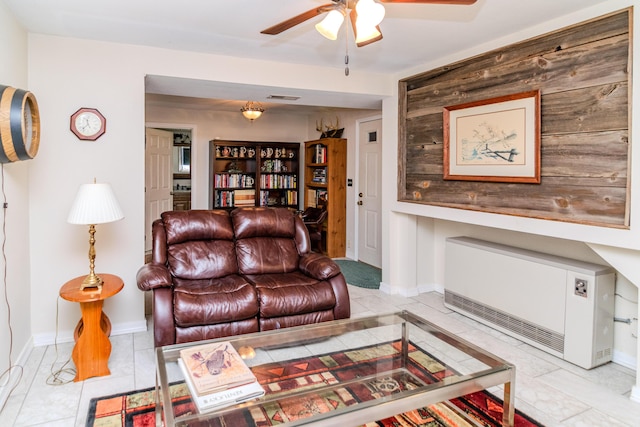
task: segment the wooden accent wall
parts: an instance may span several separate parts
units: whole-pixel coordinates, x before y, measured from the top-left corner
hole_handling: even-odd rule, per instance
[[[631,10],[622,11],[547,34],[401,80],[399,84],[399,158],[398,197],[399,201],[620,228],[629,227],[629,175],[630,144],[629,137],[630,107],[630,28]],[[443,107],[527,91],[541,90],[541,184],[498,183],[443,180]]]

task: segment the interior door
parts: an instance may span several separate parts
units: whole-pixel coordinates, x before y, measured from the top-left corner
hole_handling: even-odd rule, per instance
[[[172,166],[173,134],[174,133],[152,128],[146,128],[145,169],[145,251],[151,251],[152,244],[151,233],[151,227],[154,220],[160,218],[160,214],[165,211],[172,210],[173,203],[172,196],[173,181]]]
[[[358,260],[381,269],[381,142],[381,132],[382,120],[378,119],[361,123],[359,133],[359,170],[357,202],[358,206]]]

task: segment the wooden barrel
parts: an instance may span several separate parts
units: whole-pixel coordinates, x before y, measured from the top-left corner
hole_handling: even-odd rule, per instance
[[[7,86],[0,85],[0,163],[7,163],[34,158],[38,151],[40,139],[40,123],[38,107],[35,96],[30,92]]]

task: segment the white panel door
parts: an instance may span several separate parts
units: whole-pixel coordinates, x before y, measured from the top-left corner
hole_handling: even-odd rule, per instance
[[[381,268],[381,142],[381,119],[360,123],[359,150],[359,171],[357,200],[358,208],[358,259],[363,262],[376,267]]]
[[[151,228],[154,220],[160,218],[160,214],[165,211],[172,210],[173,205],[172,194],[173,181],[172,166],[173,133],[147,127],[146,132],[145,165],[145,251],[150,251],[152,246],[152,239]]]

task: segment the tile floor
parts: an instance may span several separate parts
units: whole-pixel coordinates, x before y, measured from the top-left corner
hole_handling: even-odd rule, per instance
[[[429,320],[515,364],[517,368],[516,393],[516,407],[548,426],[640,426],[640,404],[630,401],[628,397],[635,380],[635,371],[611,363],[592,370],[584,370],[477,323],[444,307],[441,294],[433,292],[409,298],[384,294],[379,292],[350,286],[353,316],[369,315],[406,309]],[[24,368],[22,380],[0,414],[0,426],[84,426],[90,398],[151,386],[155,385],[152,332],[111,337],[113,348],[109,364],[112,375],[56,386],[47,384],[47,378],[68,359],[72,349],[72,343],[35,348]]]

